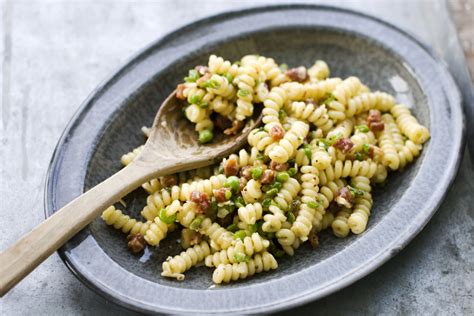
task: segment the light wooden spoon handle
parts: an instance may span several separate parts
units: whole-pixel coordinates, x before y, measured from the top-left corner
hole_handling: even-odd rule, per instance
[[[59,210],[6,250],[0,254],[0,298],[68,240],[96,218],[103,210],[130,192],[150,178],[150,170],[143,166],[132,163],[112,176],[69,203]],[[161,170],[160,174],[164,174],[167,170]]]

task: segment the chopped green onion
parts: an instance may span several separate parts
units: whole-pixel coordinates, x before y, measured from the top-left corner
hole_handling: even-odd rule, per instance
[[[197,230],[198,230],[204,218],[203,216],[199,216],[195,218],[191,223],[189,227],[191,229],[196,231]]]
[[[235,232],[239,229],[238,228],[237,224],[233,223],[234,224],[229,225],[226,229],[231,232]]]
[[[326,97],[322,103],[323,104],[328,105],[332,102],[336,100],[336,98],[332,93],[328,93],[326,96]]]
[[[266,192],[266,196],[271,198],[275,196],[276,194],[277,196],[278,190],[277,188],[272,188],[274,189],[271,189]]]
[[[188,71],[188,76],[183,79],[187,82],[196,82],[200,77],[200,75],[198,71],[194,69],[192,69]]]
[[[354,127],[356,128],[354,129],[356,129],[360,132],[365,133],[369,132],[369,127],[366,125],[358,125]]]
[[[212,141],[213,137],[213,135],[212,131],[205,129],[207,130],[201,130],[203,131],[199,132],[199,142],[203,144]]]
[[[289,173],[287,172],[279,172],[277,175],[276,181],[277,180],[279,182],[286,182],[290,177]]]
[[[283,250],[276,248],[275,248],[272,253],[274,257],[278,258],[282,257],[286,254]]]
[[[229,83],[232,83],[233,79],[233,76],[229,73],[227,73],[224,75]]]
[[[240,191],[240,181],[238,177],[234,176],[229,176],[224,183],[224,187],[231,188],[233,192],[237,193],[238,192]]]
[[[253,224],[249,224],[248,227],[249,231],[252,233],[258,232],[257,231],[258,227],[257,223]]]
[[[173,214],[170,216],[167,215],[167,212],[165,208],[162,208],[159,213],[159,217],[161,221],[168,225],[173,223],[176,219],[176,214]]]
[[[293,168],[289,168],[288,171],[289,176],[293,177],[294,176],[297,174],[297,168],[295,167],[291,167]]]
[[[364,155],[360,152],[356,152],[354,155],[355,160],[361,161],[364,160]]]
[[[280,190],[282,186],[282,183],[280,182],[276,182],[278,181],[274,182],[274,183],[270,185],[271,189],[275,189]]]
[[[285,110],[281,109],[280,109],[278,113],[278,116],[280,120],[282,120],[286,118],[288,116]]]
[[[246,204],[242,196],[237,196],[234,200],[234,202],[235,206],[239,208],[241,207],[245,207]]]
[[[199,103],[198,106],[205,109],[209,107],[209,104],[204,102],[205,103]]]
[[[230,210],[224,207],[219,207],[217,213],[217,217],[220,218],[225,218],[230,212],[231,214]]]
[[[288,222],[292,224],[293,223],[295,222],[296,218],[293,212],[288,212],[287,217]]]
[[[306,203],[308,207],[315,209],[318,208],[319,204],[318,203],[314,201],[309,201],[311,202]]]
[[[311,161],[312,157],[312,153],[311,149],[309,145],[304,145],[303,148],[305,156]]]
[[[351,192],[353,195],[358,196],[362,196],[364,195],[364,191],[359,189],[354,186],[350,185],[352,186],[348,186],[348,188]]]
[[[253,167],[251,170],[251,174],[253,179],[256,180],[257,180],[262,176],[263,172],[262,168],[257,166],[258,167]]]
[[[370,144],[363,144],[362,148],[364,153],[369,154],[370,152],[371,147]]]
[[[215,79],[212,79],[208,80],[205,84],[205,86],[206,88],[219,89],[221,85],[220,85],[219,81],[218,83]]]
[[[198,104],[200,103],[202,98],[201,96],[197,94],[194,94],[190,96],[188,100],[190,102],[188,103],[194,104]]]
[[[225,199],[228,200],[232,197],[232,192],[230,190],[226,190],[225,193]]]
[[[244,239],[247,235],[245,231],[243,230],[238,230],[240,231],[236,231],[234,234],[234,237],[241,239],[243,241]]]
[[[271,204],[272,200],[269,198],[265,198],[262,202],[262,207],[265,209],[263,210],[267,210],[268,208]]]

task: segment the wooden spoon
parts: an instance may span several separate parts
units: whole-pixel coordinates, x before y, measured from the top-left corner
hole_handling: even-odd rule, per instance
[[[261,122],[261,114],[256,110],[252,119],[248,120],[242,131],[235,136],[215,135],[212,143],[204,145],[199,144],[194,126],[187,121],[182,113],[182,102],[176,98],[174,91],[162,104],[155,118],[150,135],[140,155],[124,168],[112,176],[64,206],[5,251],[0,254],[0,298],[35,268],[68,240],[96,218],[106,208],[150,179],[157,177],[213,164],[241,148],[246,142],[247,137],[251,130]]]

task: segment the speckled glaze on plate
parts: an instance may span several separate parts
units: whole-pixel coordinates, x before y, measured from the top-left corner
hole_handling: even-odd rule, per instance
[[[432,137],[415,163],[400,173],[392,174],[386,186],[375,190],[373,211],[367,231],[361,235],[339,240],[327,233],[321,236],[321,246],[313,251],[304,244],[295,256],[281,259],[277,270],[224,286],[212,286],[211,270],[204,267],[194,268],[187,272],[185,283],[161,278],[161,262],[168,256],[180,252],[174,234],[155,249],[148,248],[143,255],[137,257],[127,252],[125,236],[97,219],[60,249],[59,254],[74,274],[88,286],[110,300],[137,311],[176,313],[217,313],[232,312],[245,313],[268,312],[287,308],[325,296],[365,276],[401,250],[424,226],[439,206],[456,173],[462,151],[464,126],[458,90],[442,62],[425,46],[410,35],[382,21],[355,12],[322,6],[297,5],[263,7],[217,15],[186,26],[157,41],[141,52],[90,95],[69,124],[59,142],[51,162],[46,189],[46,215],[50,215],[75,197],[120,169],[120,156],[145,141],[139,129],[143,125],[150,125],[160,103],[194,65],[205,63],[212,52],[234,61],[246,54],[255,53],[272,57],[291,66],[303,64],[309,66],[317,59],[327,60],[334,76],[346,77],[354,74],[374,90],[380,89],[396,95],[398,101],[408,104],[421,122],[430,128]],[[147,195],[139,188],[125,199],[128,205],[128,213],[138,217]]]

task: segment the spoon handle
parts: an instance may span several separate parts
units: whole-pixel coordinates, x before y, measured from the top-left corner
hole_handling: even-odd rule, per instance
[[[132,163],[98,185],[86,192],[63,207],[7,249],[0,254],[0,298],[5,294],[21,280],[68,240],[96,218],[104,209],[117,201],[153,176],[157,174],[145,166]],[[162,169],[160,173],[165,174],[167,170]]]

